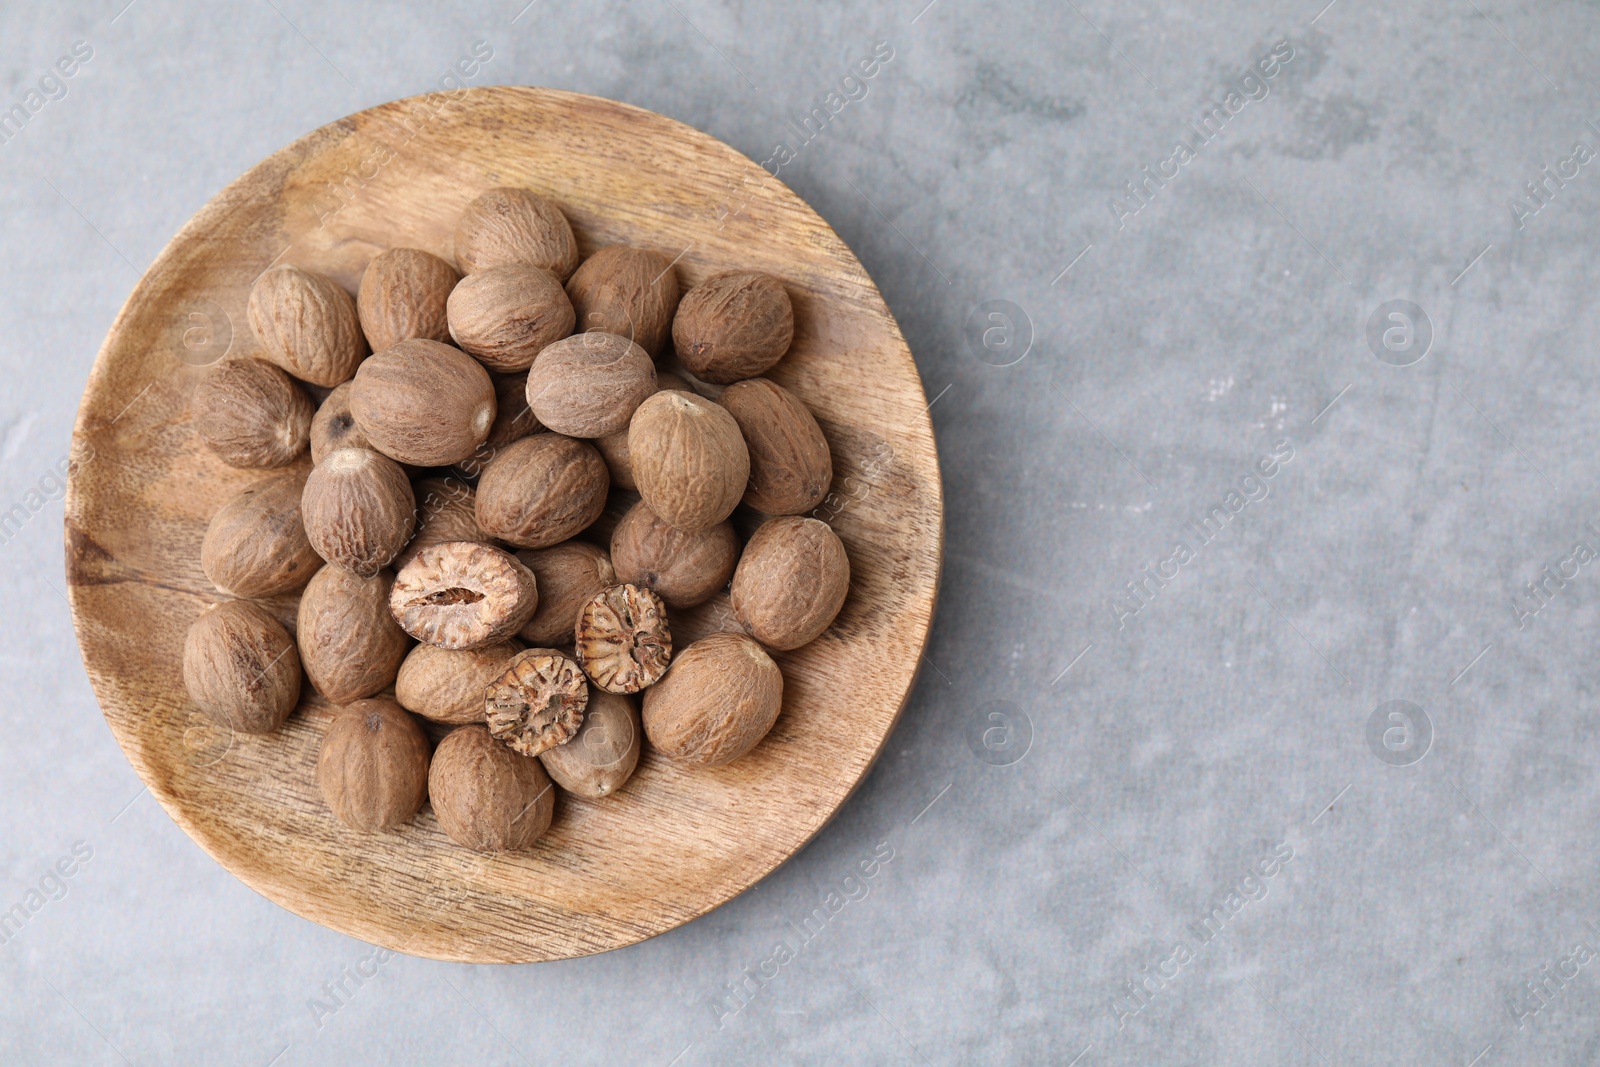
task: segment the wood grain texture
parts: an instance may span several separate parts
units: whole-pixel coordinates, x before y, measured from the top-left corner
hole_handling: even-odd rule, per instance
[[[927,400],[906,344],[868,275],[831,229],[781,183],[719,141],[664,117],[606,100],[540,89],[494,88],[394,102],[333,123],[278,152],[220,193],[165,248],[123,308],[96,361],[79,414],[66,511],[67,567],[73,613],[88,672],[113,733],[153,795],[203,848],[250,886],[293,912],[384,947],[427,957],[474,962],[539,961],[598,952],[643,940],[703,914],[755,883],[815,836],[863,777],[895,724],[915,675],[934,610],[942,550],[942,495]],[[220,735],[186,698],[179,669],[185,630],[219,596],[200,571],[200,546],[208,519],[230,495],[271,473],[229,469],[202,448],[191,425],[190,398],[210,359],[257,351],[244,314],[250,284],[265,267],[282,261],[329,274],[354,293],[368,260],[391,245],[415,246],[450,259],[454,220],[471,197],[493,185],[525,185],[554,199],[568,214],[585,253],[619,240],[673,255],[684,288],[722,269],[760,269],[784,278],[796,308],[796,342],[771,376],[810,405],[834,451],[834,494],[818,511],[841,535],[852,560],[853,586],[837,623],[812,646],[776,657],[786,676],[785,710],[753,754],[725,768],[681,770],[648,751],[621,792],[600,802],[561,796],[552,830],[529,852],[484,857],[451,844],[428,809],[398,833],[362,835],[335,823],[317,791],[312,768],[332,707],[310,695],[276,736]],[[725,596],[674,619],[676,644],[732,624]],[[296,597],[267,602],[292,627]]]

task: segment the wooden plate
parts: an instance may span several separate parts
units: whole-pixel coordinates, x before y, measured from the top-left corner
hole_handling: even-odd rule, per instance
[[[79,413],[66,511],[67,569],[74,619],[88,672],[115,737],[156,799],[202,847],[249,886],[297,914],[387,948],[451,961],[518,962],[572,957],[635,943],[699,916],[755,883],[815,836],[863,777],[895,724],[916,672],[934,608],[942,550],[942,493],[926,395],[902,335],[862,265],[823,220],[762,168],[713,138],[662,116],[602,99],[546,90],[495,87],[389,103],[332,124],[279,151],[221,192],[167,245],[124,306],[96,360]],[[562,796],[553,828],[530,852],[483,857],[451,844],[428,809],[399,833],[364,835],[342,828],[326,810],[313,780],[314,758],[332,709],[313,695],[276,736],[223,735],[186,700],[180,668],[183,635],[202,609],[220,598],[200,571],[200,543],[209,518],[225,499],[264,475],[227,468],[202,448],[190,424],[189,400],[209,361],[256,351],[244,309],[251,281],[275,261],[329,273],[354,293],[366,263],[386,246],[409,245],[450,257],[454,222],[469,199],[493,185],[529,186],[563,206],[585,252],[618,240],[674,254],[684,288],[724,268],[762,269],[785,279],[796,309],[796,343],[771,376],[806,400],[831,443],[837,478],[821,513],[844,539],[853,564],[853,587],[835,627],[806,649],[777,657],[787,679],[783,714],[753,754],[723,769],[683,771],[648,752],[625,789],[600,803]],[[726,625],[726,599],[673,623],[677,642]],[[270,605],[290,622],[294,597]]]

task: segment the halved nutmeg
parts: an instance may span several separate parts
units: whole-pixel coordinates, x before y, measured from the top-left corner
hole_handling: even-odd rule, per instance
[[[589,690],[582,669],[561,651],[550,649],[528,649],[514,657],[505,671],[486,690],[486,721],[490,734],[525,756],[535,756],[572,738],[581,726],[588,700]]]
[[[390,598],[390,611],[403,629],[421,642],[448,649],[476,648],[513,636],[532,616],[538,601],[536,581],[531,571],[507,552],[480,543],[458,541],[425,546],[398,572]]]
[[[577,656],[585,671],[597,686],[611,693],[634,693],[654,683],[666,672],[671,656],[671,636],[664,606],[655,593],[635,585],[621,584],[605,590],[586,602],[580,610],[575,630]]]

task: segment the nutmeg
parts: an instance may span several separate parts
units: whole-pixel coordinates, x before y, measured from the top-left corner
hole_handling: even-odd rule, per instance
[[[576,795],[592,799],[604,798],[622,787],[635,770],[642,748],[643,729],[634,697],[591,689],[582,724],[575,735],[566,743],[546,749],[537,757],[551,778],[562,788]]]
[[[482,472],[476,498],[476,513],[479,526],[490,535],[520,548],[543,548],[566,540],[592,524],[604,510],[610,478],[600,454],[588,443],[554,433],[541,433],[515,441],[489,462]]]
[[[749,455],[738,425],[727,411],[711,401],[687,392],[663,391],[648,398],[636,409],[629,427],[630,461],[639,492],[655,513],[673,525],[692,531],[708,528],[728,518],[741,499],[749,477]]]
[[[302,595],[297,616],[297,645],[307,676],[319,692],[332,703],[343,704],[378,693],[392,683],[411,642],[393,618],[387,605],[394,576],[386,570],[371,578],[363,578],[341,567],[327,564],[315,574]]]
[[[410,711],[436,722],[458,724],[484,721],[486,687],[500,676],[522,646],[514,641],[501,641],[475,649],[452,650],[428,644],[419,644],[412,648],[401,665],[395,683],[396,699]]]
[[[381,253],[370,261],[363,275],[357,296],[357,309],[361,327],[373,351],[382,351],[402,341],[417,338],[444,342],[450,339],[447,321],[447,301],[460,276],[450,263],[430,253],[414,248],[394,248]]]
[[[236,468],[279,468],[292,462],[306,450],[313,413],[312,401],[283,370],[260,359],[228,359],[211,368],[196,389],[192,406],[195,428],[205,446],[225,463]]]
[[[518,635],[532,646],[556,646],[572,644],[577,613],[585,602],[617,582],[611,561],[603,549],[583,541],[567,541],[547,548],[520,551],[515,555],[534,573],[539,591],[538,608]]]
[[[722,766],[752,751],[774,724],[782,707],[783,675],[763,648],[749,637],[728,632],[707,635],[681,651],[664,677],[645,692],[642,716],[644,730],[654,748],[671,761],[689,764]]]
[[[725,384],[762,374],[780,360],[790,347],[794,331],[793,307],[781,281],[765,273],[733,271],[711,276],[683,296],[673,321],[672,332],[676,356],[692,374],[710,383]]]
[[[522,263],[549,270],[564,282],[579,264],[578,245],[566,218],[555,204],[525,188],[501,187],[488,190],[469,203],[457,223],[455,234],[455,258],[462,271],[469,275],[508,263]]]
[[[287,265],[267,270],[253,283],[248,302],[248,319],[265,358],[296,377],[319,386],[332,387],[350,379],[368,350],[354,300],[344,288],[327,276]]]
[[[553,818],[555,791],[540,761],[519,755],[492,737],[484,725],[471,725],[453,731],[440,742],[430,767],[428,785],[431,802],[441,829],[457,844],[481,853],[528,849],[546,832]]]
[[[686,609],[706,602],[729,582],[739,558],[740,544],[731,524],[725,521],[699,531],[684,531],[658,517],[644,501],[639,501],[626,512],[611,535],[611,560],[619,581],[654,590],[671,608]]]
[[[328,806],[338,820],[353,829],[368,832],[393,829],[412,819],[427,798],[430,748],[426,735],[416,720],[391,699],[362,699],[338,712],[323,738],[316,767],[317,782]]]
[[[800,515],[814,510],[826,496],[833,479],[830,449],[813,415],[795,395],[766,378],[753,378],[729,385],[718,401],[735,418],[750,453],[750,476],[743,503],[768,515]]]
[[[334,388],[318,407],[310,425],[311,456],[314,463],[320,463],[330,453],[340,448],[370,448],[365,435],[357,424],[350,406],[351,382],[345,382]]]
[[[655,364],[643,348],[622,336],[594,331],[568,337],[544,348],[534,361],[527,379],[527,400],[534,414],[551,430],[574,437],[595,438],[624,430],[638,405],[657,390]]]
[[[201,566],[208,579],[223,593],[247,599],[265,598],[303,588],[323,562],[307,537],[301,514],[301,499],[308,472],[301,467],[277,474],[240,492],[220,508],[209,524],[201,548]]]
[[[636,491],[637,487],[633,474],[628,446],[628,428],[624,428],[618,432],[593,439],[593,443],[605,460],[611,475],[611,483],[614,488]],[[656,391],[677,390],[694,393],[693,387],[679,375],[668,372],[658,371],[656,378]]]
[[[544,347],[571,334],[575,319],[574,309],[560,281],[549,270],[520,263],[510,263],[467,275],[448,295],[449,334],[459,346],[494,372],[525,371]]]
[[[511,660],[506,669],[487,689],[485,717],[490,734],[523,756],[536,756],[553,746],[565,743],[575,734],[582,721],[590,690],[582,670],[570,657],[555,649],[535,648],[520,652]]]
[[[659,354],[669,335],[680,292],[672,261],[659,252],[614,244],[597,250],[577,268],[565,286],[576,314],[577,332],[599,331],[629,338],[653,357]]]
[[[652,591],[628,584],[620,584],[598,593],[581,607],[575,626],[575,650],[577,659],[596,686],[611,693],[634,693],[656,682],[667,669],[671,655],[670,630],[663,602]]]
[[[183,649],[183,678],[191,699],[213,721],[240,733],[267,734],[279,728],[298,704],[301,682],[301,666],[294,643],[284,628],[265,608],[243,601],[227,601],[207,609],[188,630]]]
[[[413,338],[367,358],[354,379],[350,406],[371,447],[400,462],[424,467],[448,465],[471,456],[489,432],[497,413],[493,380],[480,363],[454,347],[428,340]]]
[[[410,540],[416,519],[416,503],[409,480],[398,463],[368,448],[343,448],[332,453],[314,468],[305,484],[301,505],[305,528],[312,545],[323,558],[363,577],[372,577],[393,560]]]
[[[842,542],[827,524],[817,519],[791,516],[769,519],[753,533],[735,570],[730,589],[730,605],[741,626],[764,645],[779,651],[799,648],[819,636],[835,619],[849,590],[850,564]]]
[[[449,649],[470,649],[498,642],[516,633],[532,615],[539,599],[534,574],[508,552],[486,545],[467,542],[447,542],[424,547],[396,576],[390,598],[390,610],[401,627],[417,640]]]
[[[401,570],[423,547],[450,541],[488,542],[489,538],[478,526],[475,513],[476,490],[460,478],[451,476],[427,478],[417,481],[413,490],[419,515],[415,535],[394,561],[395,571]]]

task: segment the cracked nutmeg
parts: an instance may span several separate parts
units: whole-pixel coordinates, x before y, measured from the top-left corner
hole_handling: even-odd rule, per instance
[[[588,684],[580,666],[559,650],[536,648],[517,653],[503,673],[485,690],[486,720],[490,734],[524,756],[536,756],[571,739],[581,726],[589,695]]]
[[[577,657],[590,678],[599,688],[612,693],[635,693],[657,681],[666,671],[671,657],[671,637],[664,605],[655,592],[630,584],[619,584],[603,591],[584,604],[579,613],[575,631]]]
[[[491,546],[457,540],[423,547],[398,573],[390,597],[390,610],[402,629],[420,641],[450,650],[474,649],[505,639],[515,634],[529,620],[537,606],[538,596],[534,574],[511,554]]]

